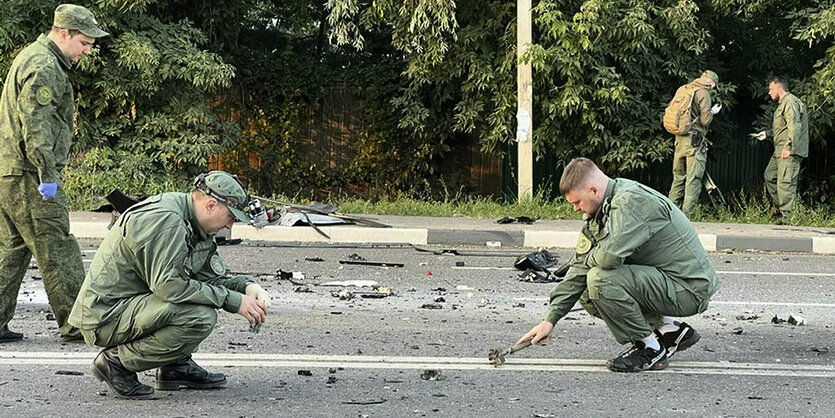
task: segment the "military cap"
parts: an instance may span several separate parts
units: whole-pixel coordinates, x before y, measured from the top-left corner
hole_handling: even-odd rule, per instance
[[[98,38],[110,35],[101,29],[92,13],[87,8],[72,4],[61,4],[55,10],[54,15],[53,26],[70,30],[77,30],[87,36],[94,38]]]
[[[199,176],[196,182],[196,186],[228,207],[238,220],[242,222],[249,222],[250,218],[244,210],[249,201],[248,195],[239,181],[229,173],[222,171],[213,171],[207,174]],[[208,191],[200,186],[201,178]]]
[[[704,77],[710,79],[716,84],[718,85],[719,81],[719,78],[717,74],[713,71],[709,70],[705,70],[701,75],[701,77]]]

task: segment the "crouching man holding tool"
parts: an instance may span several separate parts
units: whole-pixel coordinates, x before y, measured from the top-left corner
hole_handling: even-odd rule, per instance
[[[550,304],[544,320],[519,339],[518,345],[530,340],[535,346],[551,339],[554,325],[579,301],[589,314],[604,320],[611,333],[620,344],[630,343],[631,347],[607,362],[607,368],[619,372],[634,372],[665,369],[670,356],[691,346],[699,340],[700,335],[686,323],[676,321],[673,317],[690,316],[706,311],[711,297],[718,288],[717,276],[692,225],[686,217],[668,198],[641,184],[630,180],[609,178],[588,158],[576,158],[566,166],[560,182],[560,191],[577,211],[584,212],[585,224],[579,237],[575,255],[564,280],[556,285],[550,293]]]
[[[269,293],[248,277],[227,277],[228,270],[217,252],[214,235],[224,228],[231,228],[236,219],[262,227],[266,218],[259,203],[250,199],[236,177],[224,172],[217,171],[197,176],[192,193],[165,193],[148,198],[126,210],[107,234],[93,260],[71,312],[69,322],[79,328],[87,344],[104,347],[93,363],[91,373],[110,387],[117,398],[144,399],[153,395],[155,389],[139,382],[136,373],[158,367],[154,388],[161,390],[177,390],[182,387],[204,389],[224,387],[227,379],[223,374],[207,372],[192,360],[191,355],[216,326],[218,308],[243,316],[251,325],[251,330],[256,332],[265,320],[271,299]]]

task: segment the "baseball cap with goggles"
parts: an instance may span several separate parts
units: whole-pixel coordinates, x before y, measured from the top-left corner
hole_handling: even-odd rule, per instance
[[[229,208],[237,220],[254,226],[260,228],[266,224],[266,212],[258,199],[251,199],[247,194],[240,180],[235,176],[223,171],[212,171],[208,173],[202,173],[195,178],[194,184],[195,188],[203,192]]]

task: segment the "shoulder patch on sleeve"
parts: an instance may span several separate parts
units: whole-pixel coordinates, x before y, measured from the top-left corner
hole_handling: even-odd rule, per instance
[[[39,104],[43,105],[47,105],[51,102],[53,97],[53,93],[51,88],[47,86],[42,86],[37,89],[36,94],[36,99]]]
[[[592,246],[591,241],[582,233],[580,233],[576,246],[576,253],[582,255],[583,255],[589,252]]]
[[[225,276],[227,272],[226,266],[222,259],[219,255],[216,254],[211,257],[210,262],[210,267],[214,273],[220,276]]]

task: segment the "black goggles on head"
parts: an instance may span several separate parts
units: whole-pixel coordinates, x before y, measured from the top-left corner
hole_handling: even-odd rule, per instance
[[[206,183],[206,177],[213,172],[208,173],[202,173],[195,178],[194,184],[195,188],[214,198],[223,204],[244,212],[247,212],[247,207],[249,204],[249,195],[246,202],[240,202],[237,198],[222,195],[210,188]],[[245,190],[245,188],[236,175],[229,175],[236,180],[241,187]]]
[[[253,199],[246,195],[246,201],[242,202],[236,198],[222,195],[210,188],[206,183],[206,177],[215,171],[208,173],[202,173],[195,178],[194,184],[195,188],[205,193],[219,202],[231,208],[244,212],[250,219],[249,224],[258,228],[265,226],[268,222],[268,217],[265,209],[261,204],[260,199]],[[241,187],[243,190],[247,190],[236,175],[229,174]]]

